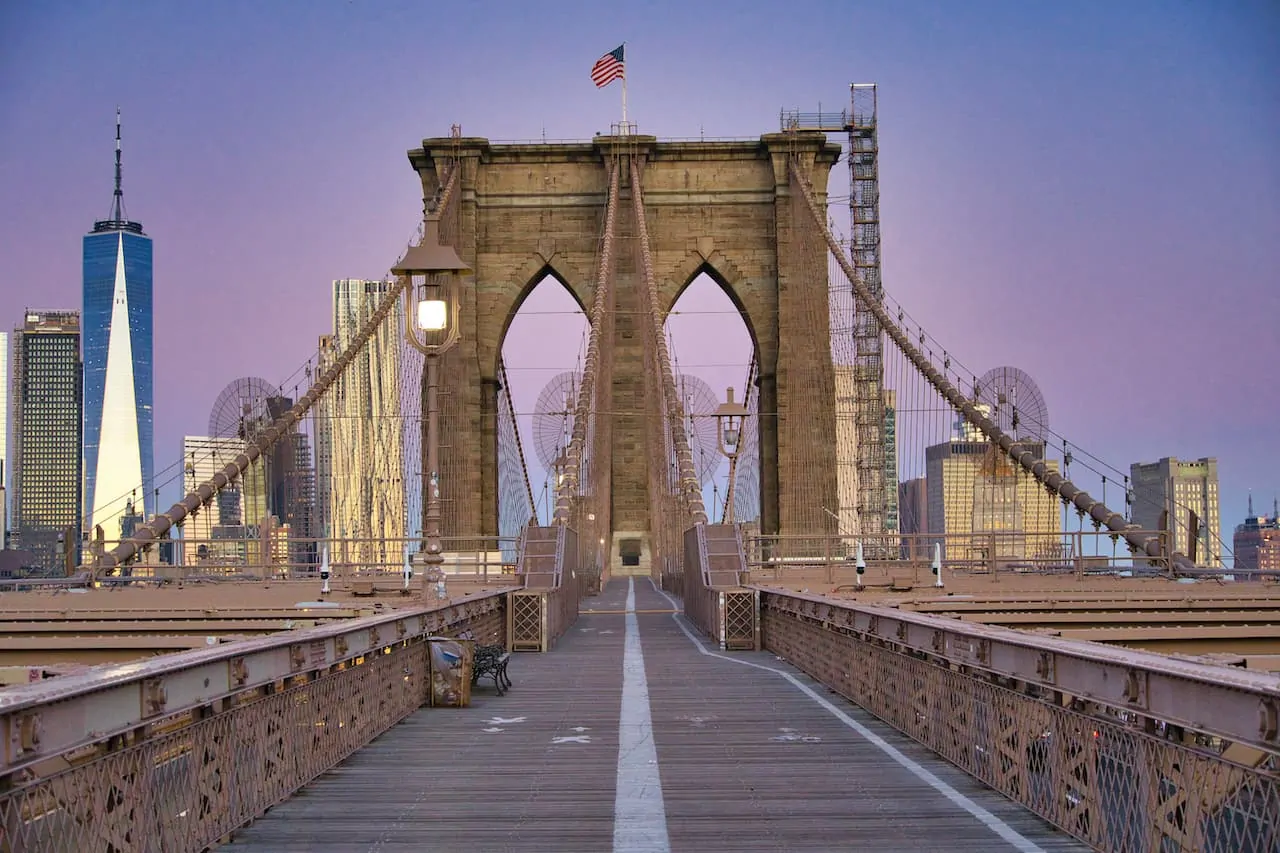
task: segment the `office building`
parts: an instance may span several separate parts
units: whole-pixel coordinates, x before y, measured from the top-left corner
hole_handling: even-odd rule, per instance
[[[0,330],[0,549],[6,548],[8,544],[9,518],[9,477],[11,466],[8,454],[10,415],[9,411],[10,387],[9,360],[9,334]]]
[[[280,546],[287,555],[287,561],[295,566],[302,567],[317,563],[318,552],[313,541],[315,537],[315,474],[311,456],[309,437],[295,426],[275,444],[269,455],[269,509],[287,536],[287,542]],[[295,403],[291,398],[278,395],[266,399],[268,417],[273,421],[285,416]]]
[[[135,513],[149,517],[153,512],[153,364],[152,240],[144,234],[141,223],[126,218],[121,185],[120,117],[117,110],[114,198],[110,218],[95,222],[92,232],[83,238],[84,421],[84,503],[91,531],[101,525],[105,540],[119,539],[126,506],[132,500]]]
[[[401,356],[399,347],[403,332],[403,304],[398,301],[382,326],[334,384],[315,411],[317,503],[324,507],[320,515],[323,535],[341,540],[339,552],[330,559],[365,566],[398,566],[402,560],[403,541],[407,536],[407,497],[400,388]],[[320,370],[342,354],[394,285],[390,282],[346,279],[333,282],[334,330],[328,340],[322,339]]]
[[[898,482],[898,450],[896,437],[897,415],[896,389],[882,389],[884,418],[883,432],[884,450],[884,491],[885,499],[884,532],[897,533],[900,529],[900,517]]]
[[[941,542],[945,559],[985,562],[989,559],[1053,562],[1064,556],[1060,540],[1061,526],[1057,500],[990,442],[973,440],[967,424],[958,422],[953,440],[926,448],[926,497],[923,523],[933,542]],[[1044,458],[1044,442],[1020,442],[1014,449],[1032,451],[1037,458]],[[1056,460],[1045,460],[1048,470],[1055,473],[1059,468]]]
[[[189,566],[206,563],[211,560],[228,562],[226,558],[244,556],[240,547],[223,547],[227,539],[219,538],[216,544],[214,532],[217,528],[240,528],[243,524],[243,498],[240,486],[241,480],[235,485],[226,487],[216,495],[212,503],[184,521],[182,536],[182,563]],[[183,443],[184,474],[183,491],[189,493],[221,471],[245,450],[245,442],[238,438],[195,436],[184,436]],[[235,539],[244,539],[243,534]]]
[[[316,536],[323,539],[332,537],[331,509],[329,497],[332,491],[333,419],[334,406],[327,393],[315,402],[311,411],[312,433],[315,443],[314,454],[315,515],[313,521],[313,528]],[[337,359],[334,335],[323,335],[319,337],[317,375],[322,375]]]
[[[927,502],[926,479],[922,477],[917,477],[898,483],[898,496],[900,511],[900,532],[904,535],[917,535],[927,533]]]
[[[1218,477],[1216,459],[1207,456],[1196,460],[1181,460],[1176,457],[1165,457],[1154,463],[1135,463],[1131,465],[1130,478],[1133,495],[1131,521],[1145,530],[1167,530],[1172,552],[1187,556],[1200,565],[1221,566],[1221,547],[1218,537],[1219,523]]]
[[[1280,501],[1274,502],[1272,516],[1255,515],[1250,494],[1247,517],[1243,523],[1236,526],[1233,538],[1234,569],[1239,577],[1240,572],[1280,572]]]
[[[843,536],[854,536],[862,533],[858,508],[858,469],[857,434],[855,421],[854,374],[852,366],[836,364],[834,368],[836,427],[836,451],[838,510],[838,533]]]
[[[26,311],[24,326],[15,331],[12,350],[12,445],[11,546],[33,552],[41,568],[51,574],[61,574],[69,559],[78,563],[82,512],[81,498],[82,380],[80,315],[75,311]]]

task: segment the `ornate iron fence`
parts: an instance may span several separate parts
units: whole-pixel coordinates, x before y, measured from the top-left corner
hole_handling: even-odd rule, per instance
[[[966,771],[1101,851],[1272,851],[1280,848],[1280,743],[1277,734],[1280,680],[1267,674],[1172,660],[1157,655],[1050,638],[874,607],[847,606],[813,597],[762,593],[765,646]]]
[[[133,663],[101,666],[54,680],[7,689],[0,701],[0,849],[6,853],[79,850],[131,851],[196,850],[208,847],[284,799],[420,707],[428,694],[426,636],[465,632],[502,641],[505,630],[506,594],[496,593],[433,609],[406,610]]]

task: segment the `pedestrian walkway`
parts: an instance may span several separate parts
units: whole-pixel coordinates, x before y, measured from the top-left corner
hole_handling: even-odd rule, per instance
[[[679,605],[643,578],[614,579],[601,595],[583,600],[581,617],[549,655],[516,654],[509,669],[515,686],[501,698],[488,686],[479,687],[467,709],[422,709],[236,836],[230,849],[266,853],[384,851],[555,851],[559,853],[717,853],[721,851],[1082,851],[1088,849],[850,704],[769,653],[722,652],[705,644],[677,611]]]

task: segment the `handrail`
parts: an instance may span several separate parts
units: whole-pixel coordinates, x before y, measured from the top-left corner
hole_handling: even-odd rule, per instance
[[[372,616],[346,620],[132,662],[99,665],[44,681],[0,689],[0,775],[112,736],[257,687],[326,668],[402,641],[432,634],[501,602],[507,590],[476,594],[460,602],[402,609]]]
[[[706,536],[706,524],[698,521],[694,526],[696,540],[698,547],[702,581],[704,586],[708,589],[714,589],[710,576],[711,569]]]
[[[972,669],[979,669],[1133,712],[1192,730],[1280,754],[1280,676],[1256,671],[1191,662],[1144,651],[1028,633],[1001,627],[884,607],[837,601],[805,593],[779,591],[752,585],[761,594],[761,607],[819,621],[834,630],[855,633],[868,640],[885,641]]]
[[[565,557],[566,543],[566,534],[567,524],[555,525],[556,545],[553,573],[554,581],[552,589],[561,587],[562,582],[563,570]]]

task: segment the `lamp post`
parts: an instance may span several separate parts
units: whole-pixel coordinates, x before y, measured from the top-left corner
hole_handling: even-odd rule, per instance
[[[733,524],[733,514],[734,488],[736,461],[741,442],[743,424],[747,411],[746,406],[734,401],[734,389],[730,386],[726,391],[726,401],[719,405],[715,413],[717,424],[718,445],[721,453],[730,460],[730,469],[726,490],[725,509],[723,523]]]
[[[427,460],[427,484],[425,524],[426,549],[424,581],[439,584],[443,577],[440,521],[439,452],[438,359],[458,342],[460,335],[459,322],[459,277],[472,269],[459,258],[454,249],[439,242],[439,214],[430,213],[425,216],[423,238],[419,245],[410,247],[403,258],[390,272],[409,279],[405,292],[406,337],[414,347],[425,355],[427,421],[426,428]]]
[[[554,479],[554,490],[555,504],[558,509],[559,501],[565,482],[570,465],[570,460],[567,453],[567,449],[560,452],[552,464],[552,472]],[[572,495],[569,496],[570,506],[572,508]]]
[[[570,462],[567,451],[562,451],[553,463],[553,468],[556,478],[556,486],[558,490],[563,485]]]

